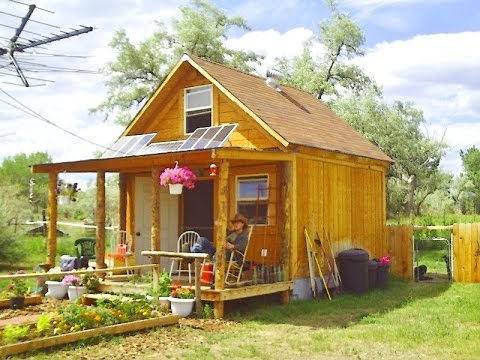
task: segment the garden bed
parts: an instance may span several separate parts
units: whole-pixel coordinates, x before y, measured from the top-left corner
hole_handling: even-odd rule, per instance
[[[0,356],[6,356],[44,348],[75,342],[79,340],[95,337],[101,335],[112,335],[135,331],[155,327],[177,324],[180,318],[178,315],[165,315],[165,316],[135,321],[102,327],[65,334],[30,340],[18,343],[0,346]]]
[[[42,297],[39,295],[33,295],[29,296],[26,296],[25,299],[25,306],[37,305],[42,303]],[[5,300],[0,300],[0,309],[10,308],[10,299],[3,299]]]

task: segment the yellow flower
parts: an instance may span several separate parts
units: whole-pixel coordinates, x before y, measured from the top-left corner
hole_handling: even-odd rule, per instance
[[[99,321],[101,320],[101,317],[98,315],[97,314],[94,318],[94,320],[98,322]]]

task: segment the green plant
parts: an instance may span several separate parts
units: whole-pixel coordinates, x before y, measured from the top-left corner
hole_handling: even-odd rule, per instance
[[[176,287],[171,291],[170,296],[174,298],[185,299],[193,299],[195,296],[195,292],[190,289],[184,289],[180,287]]]
[[[3,343],[8,344],[15,343],[26,338],[28,338],[27,337],[29,333],[29,325],[19,326],[8,325],[4,328],[2,337],[3,339]]]
[[[158,289],[154,290],[153,282],[151,285],[148,290],[149,295],[151,295],[155,297],[168,297],[170,294],[170,290],[171,280],[168,272],[162,272],[159,276],[158,282],[157,284],[157,288]]]
[[[89,292],[95,292],[97,291],[100,284],[100,281],[98,277],[94,274],[84,274],[82,277],[81,282],[82,280],[82,285],[86,287]]]
[[[203,308],[202,315],[203,318],[208,319],[213,319],[214,317],[214,312],[213,307],[209,304],[205,304]]]
[[[41,335],[45,335],[50,332],[53,328],[53,323],[52,318],[53,318],[52,314],[49,314],[45,313],[40,315],[37,321],[36,325],[36,329],[37,333]]]
[[[8,289],[11,294],[16,297],[23,297],[29,293],[30,292],[30,288],[29,288],[24,280],[20,278],[16,278],[11,281],[11,282]],[[16,273],[20,275],[26,273],[22,270],[21,270]],[[10,271],[9,275],[14,275],[14,273]]]

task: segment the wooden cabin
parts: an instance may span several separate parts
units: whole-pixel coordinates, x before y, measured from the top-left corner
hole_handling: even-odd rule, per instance
[[[131,247],[138,265],[150,260],[139,255],[143,249],[175,251],[177,236],[185,230],[194,230],[213,240],[218,249],[224,246],[225,233],[235,213],[241,212],[255,225],[247,257],[250,263],[273,266],[283,269],[285,274],[279,282],[287,285],[242,293],[250,296],[293,289],[294,297],[305,298],[305,285],[308,281],[307,251],[303,231],[306,226],[313,238],[315,232],[329,235],[337,252],[346,247],[357,246],[367,249],[372,257],[385,255],[386,188],[385,171],[392,160],[317,99],[304,91],[250,74],[191,55],[184,55],[112,147],[101,158],[70,162],[35,165],[32,172],[50,174],[49,213],[49,263],[55,263],[57,201],[55,187],[59,173],[92,172],[97,174],[97,264],[104,267],[105,173],[118,173],[120,178],[120,226],[132,241]],[[159,176],[163,169],[174,166],[175,162],[193,169],[199,176],[194,190],[183,190],[182,196],[170,195],[167,189],[159,186]],[[207,146],[187,146],[185,140],[191,140],[197,128],[216,127],[219,141],[201,134],[192,140],[214,141]],[[218,251],[214,290],[223,291],[225,261],[223,253]],[[204,295],[207,300],[229,299],[224,296]],[[212,163],[217,167],[216,176],[209,176]]]

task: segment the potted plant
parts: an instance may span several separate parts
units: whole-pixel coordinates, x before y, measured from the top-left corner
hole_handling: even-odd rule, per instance
[[[178,286],[172,290],[168,299],[170,302],[173,315],[174,314],[180,315],[181,317],[185,317],[191,314],[195,300],[195,293],[190,289],[184,289]]]
[[[86,289],[88,293],[93,293],[98,291],[98,288],[100,284],[100,281],[98,277],[94,274],[84,274],[82,277],[81,282],[82,284]]]
[[[182,193],[183,186],[189,189],[194,189],[195,185],[196,176],[194,172],[187,167],[179,167],[177,162],[174,168],[166,168],[160,176],[160,185],[165,186],[169,185],[170,194],[174,194],[177,195]]]
[[[10,300],[10,309],[22,309],[25,304],[25,296],[31,291],[24,280],[20,278],[16,278],[11,281],[8,288],[11,295]],[[16,273],[19,274],[24,274],[24,270],[21,270]],[[15,275],[12,271],[9,275]]]
[[[58,196],[58,200],[60,205],[67,205],[71,202],[75,202],[76,200],[76,195],[80,189],[78,186],[78,183],[67,183],[62,181],[64,180],[59,179],[57,183],[57,186],[56,191]]]
[[[55,273],[55,276],[49,276],[49,280],[45,281],[45,285],[47,286],[47,293],[44,295],[55,299],[60,300],[64,298],[67,294],[68,286],[64,285],[62,282],[61,272],[59,268],[53,268],[48,271],[48,274]]]
[[[69,299],[71,300],[75,300],[83,295],[86,291],[87,290],[85,286],[81,286],[82,282],[80,278],[74,275],[67,275],[63,278],[62,283],[63,285],[68,286],[68,291],[67,289]]]

